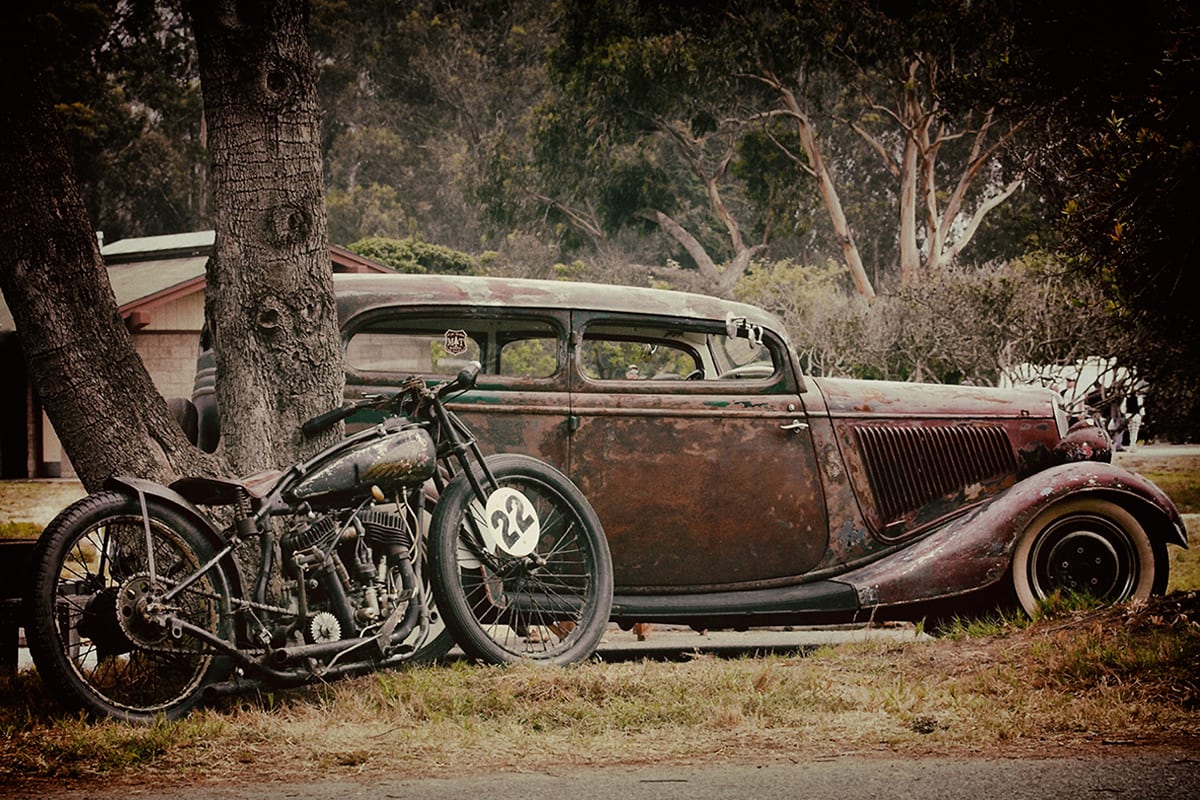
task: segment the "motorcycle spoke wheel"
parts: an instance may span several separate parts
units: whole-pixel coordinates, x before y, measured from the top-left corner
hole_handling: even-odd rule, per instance
[[[419,575],[422,596],[428,601],[429,627],[426,639],[407,661],[413,664],[434,664],[443,662],[455,643],[452,633],[447,628],[442,614],[438,608],[434,598],[428,554],[428,545],[429,537],[428,528],[431,517],[431,510],[422,515],[421,557]]]
[[[580,491],[558,471],[538,460],[522,456],[507,455],[490,457],[488,463],[501,488],[514,489],[531,504],[541,527],[529,553],[514,555],[497,546],[481,553],[476,534],[483,511],[465,475],[450,482],[432,518],[430,544],[436,602],[458,644],[471,658],[492,663],[528,662],[564,665],[590,657],[604,633],[612,606],[612,561],[598,518]]]
[[[45,531],[35,551],[33,589],[30,600],[30,650],[39,673],[67,704],[85,709],[91,715],[145,723],[159,716],[178,718],[197,702],[205,685],[224,676],[227,660],[216,655],[210,645],[186,633],[175,636],[155,620],[152,610],[163,606],[171,616],[223,638],[228,629],[229,596],[222,574],[213,568],[167,602],[162,596],[212,557],[213,551],[191,522],[173,510],[150,505],[149,536],[137,502],[115,492],[86,497],[58,516]]]

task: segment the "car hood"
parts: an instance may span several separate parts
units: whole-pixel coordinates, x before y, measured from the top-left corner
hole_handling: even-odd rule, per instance
[[[835,418],[875,418],[882,419],[929,418],[1000,419],[1009,418],[1032,419],[1053,419],[1056,394],[1048,389],[1029,387],[1002,389],[985,387],[808,377],[809,381],[817,387],[829,416]],[[810,407],[809,413],[818,411]]]

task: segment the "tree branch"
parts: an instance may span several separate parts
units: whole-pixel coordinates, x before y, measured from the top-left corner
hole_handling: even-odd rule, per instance
[[[972,239],[986,214],[1002,203],[1016,191],[1023,184],[1023,179],[1016,179],[1011,182],[998,194],[988,199],[977,208],[963,234],[946,252],[946,259],[955,259],[961,251]]]
[[[683,246],[696,264],[702,276],[714,286],[721,285],[721,272],[702,245],[694,236],[668,215],[656,209],[646,209],[639,212],[635,215],[656,223],[666,234]]]

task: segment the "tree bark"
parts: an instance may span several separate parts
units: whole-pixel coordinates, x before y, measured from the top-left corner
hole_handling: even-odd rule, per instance
[[[891,109],[869,102],[871,109],[893,120],[903,133],[904,143],[899,162],[885,149],[881,140],[860,123],[851,126],[864,139],[898,181],[899,211],[900,277],[903,284],[912,284],[924,279],[955,259],[970,241],[986,214],[1006,200],[1022,184],[1019,179],[979,202],[962,232],[952,238],[959,219],[964,213],[968,193],[1001,148],[1011,140],[1025,123],[1017,122],[992,140],[992,129],[996,123],[992,109],[987,111],[979,128],[972,132],[966,129],[949,132],[945,131],[946,117],[937,102],[937,65],[926,66],[921,58],[913,56],[906,66],[907,79],[900,85],[896,107]],[[936,183],[938,159],[943,143],[973,134],[972,146],[953,190],[946,199],[944,208],[939,208],[941,196]],[[928,98],[928,108],[922,103],[922,90]],[[923,65],[928,74],[922,77]]]
[[[807,172],[816,179],[820,198],[828,214],[856,291],[859,295],[869,298],[875,297],[876,293],[861,259],[861,255],[855,242],[835,185],[823,158],[815,129],[809,117],[802,108],[796,94],[772,73],[766,72],[760,78],[778,93],[783,105],[783,111],[795,121],[797,134],[808,161]]]
[[[211,471],[212,462],[190,447],[136,353],[118,309],[50,99],[43,80],[46,54],[56,52],[51,43],[37,41],[37,13],[17,3],[0,13],[0,45],[7,56],[0,74],[0,230],[4,243],[0,264],[0,288],[12,313],[31,377],[43,406],[86,489],[97,490],[107,477],[120,473],[165,481],[182,472]]]
[[[781,93],[786,106],[793,115],[797,126],[797,132],[809,163],[810,170],[817,180],[819,194],[826,209],[839,242],[844,260],[848,267],[852,281],[858,294],[868,298],[876,297],[876,293],[864,266],[835,186],[823,159],[814,128],[791,91],[781,87]]]
[[[217,368],[217,397],[222,419],[224,455],[239,472],[283,465],[342,435],[339,426],[314,443],[301,438],[298,427],[306,419],[341,404],[344,383],[329,256],[319,144],[319,116],[311,49],[307,38],[308,4],[305,0],[264,0],[250,4],[231,0],[195,0],[188,4],[198,47],[208,136],[217,247],[209,264],[206,316],[213,339]]]

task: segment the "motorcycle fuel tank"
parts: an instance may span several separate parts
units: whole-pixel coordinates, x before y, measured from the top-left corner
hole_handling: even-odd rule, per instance
[[[367,498],[373,486],[377,486],[387,494],[397,489],[421,484],[434,474],[436,466],[435,448],[429,433],[422,428],[409,428],[387,434],[374,441],[349,443],[320,463],[290,492],[294,500],[320,504],[332,504]]]

